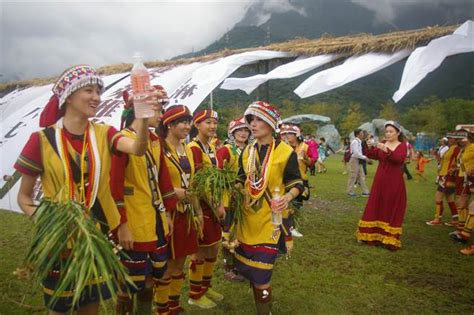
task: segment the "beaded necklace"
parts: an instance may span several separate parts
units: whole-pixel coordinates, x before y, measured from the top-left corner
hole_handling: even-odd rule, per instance
[[[70,157],[68,153],[69,142],[66,137],[64,132],[63,119],[60,119],[56,124],[55,133],[55,137],[66,178],[65,185],[68,192],[68,196],[70,200],[74,200],[82,204],[86,209],[90,209],[94,204],[97,196],[100,179],[100,170],[101,168],[100,157],[95,132],[93,124],[89,123],[84,134],[82,150],[79,161],[80,177],[78,191],[80,195],[76,195],[75,189],[76,185],[73,174]],[[86,173],[88,173],[87,183],[86,181]]]
[[[257,148],[257,143],[252,144],[249,149],[249,157],[247,163],[247,175],[248,190],[251,198],[255,200],[260,199],[264,192],[268,184],[268,180],[273,160],[273,155],[275,144],[274,138],[272,142],[269,146],[266,153],[262,164],[260,165],[260,161]],[[257,168],[257,162],[260,166],[259,174]]]

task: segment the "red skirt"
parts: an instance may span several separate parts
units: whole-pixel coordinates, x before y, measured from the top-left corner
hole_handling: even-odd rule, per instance
[[[464,177],[457,176],[456,179],[456,195],[459,196],[465,195],[469,195],[470,193],[469,181],[467,179],[466,181]]]
[[[221,241],[222,235],[222,229],[220,223],[212,211],[208,206],[201,203],[203,214],[203,237],[199,241],[199,246],[211,246]]]
[[[170,256],[172,259],[176,259],[188,256],[197,252],[198,248],[198,240],[197,233],[193,226],[189,226],[187,214],[176,211],[174,214],[173,224],[174,222],[173,232],[171,235],[169,243],[170,252]]]

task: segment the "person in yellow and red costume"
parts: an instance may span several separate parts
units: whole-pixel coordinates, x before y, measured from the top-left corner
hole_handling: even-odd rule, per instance
[[[296,125],[288,124],[283,124],[280,133],[285,140],[294,150],[298,157],[298,163],[301,176],[304,186],[304,190],[302,194],[295,199],[293,203],[296,209],[300,209],[303,205],[303,201],[309,200],[310,194],[308,178],[306,170],[313,163],[309,155],[309,146],[303,140],[300,127]],[[294,215],[291,210],[288,218],[285,223],[292,237],[302,237],[303,235],[295,228]]]
[[[245,119],[251,130],[255,140],[248,145],[242,153],[239,159],[239,182],[243,187],[246,198],[245,206],[242,219],[237,228],[237,237],[239,244],[235,250],[235,265],[238,271],[251,282],[258,314],[270,314],[272,302],[272,291],[271,280],[274,264],[280,250],[284,252],[285,243],[281,223],[272,224],[272,216],[279,217],[288,207],[290,202],[297,197],[304,189],[298,165],[297,155],[289,145],[282,141],[274,138],[273,133],[279,133],[280,115],[275,107],[261,101],[257,101],[249,105],[244,114]],[[282,196],[277,199],[276,192],[281,191]]]
[[[219,219],[224,218],[225,212],[224,207],[219,207],[220,218],[216,217],[210,207],[205,201],[200,202],[203,214],[202,236],[199,240],[199,247],[198,251],[192,258],[189,268],[189,275],[190,287],[188,303],[203,308],[211,308],[216,306],[216,302],[222,301],[224,297],[220,293],[213,289],[211,283],[219,249],[220,242],[222,237],[222,231]],[[217,163],[215,146],[211,142],[216,134],[218,119],[218,113],[210,109],[204,109],[193,114],[193,127],[198,131],[197,136],[186,146],[192,150],[196,170],[207,167],[216,167]]]
[[[95,116],[100,102],[100,97],[104,84],[94,68],[86,65],[79,65],[66,70],[53,87],[53,95],[40,116],[40,127],[46,128],[32,134],[14,167],[23,175],[17,201],[21,208],[27,215],[32,216],[36,210],[31,198],[37,177],[41,177],[42,187],[45,198],[53,199],[60,196],[62,200],[74,200],[84,205],[91,215],[91,219],[100,223],[102,232],[116,234],[120,242],[127,242],[130,237],[130,232],[113,199],[109,185],[112,154],[119,152],[136,155],[143,155],[146,151],[148,118],[137,119],[136,140],[125,137],[112,127],[104,124],[97,124],[88,120]],[[110,298],[110,292],[103,283],[87,285],[83,292],[79,305],[74,306],[79,314],[98,314],[100,296],[104,299]],[[55,291],[59,276],[59,262],[43,281],[44,303],[48,305]],[[66,292],[50,309],[50,314],[66,313],[73,310],[71,292]],[[158,106],[156,100],[161,97],[161,92],[152,92],[148,100],[149,106]]]
[[[238,160],[243,150],[247,144],[250,136],[250,131],[245,121],[244,116],[230,121],[228,128],[228,143],[216,151],[218,167],[222,169],[225,165],[227,165],[236,172],[238,171]],[[226,213],[223,225],[223,244],[224,266],[224,278],[231,281],[243,281],[244,279],[234,267],[234,256],[232,252],[232,249],[229,243],[230,231],[235,228],[234,221],[235,212],[229,208],[229,204],[233,201],[228,199],[223,202],[225,203]]]
[[[461,130],[456,132],[461,139],[460,143],[461,149],[458,161],[458,175],[456,183],[456,198],[459,215],[459,220],[456,231],[450,233],[450,237],[454,240],[464,243],[468,242],[474,228],[474,213],[473,204],[469,205],[469,201],[474,191],[474,133],[465,130]],[[461,253],[469,255],[474,254],[474,246],[472,246],[461,250]]]
[[[445,225],[453,226],[457,225],[458,219],[458,213],[454,198],[456,189],[455,180],[457,175],[456,162],[460,153],[460,148],[457,144],[456,132],[449,132],[447,135],[449,149],[446,152],[440,159],[440,166],[437,179],[438,187],[435,196],[435,217],[432,221],[427,221],[426,224],[434,226],[443,224],[442,220],[443,210],[443,202],[445,198],[451,211],[451,220]]]
[[[161,142],[157,134],[150,130],[158,127],[161,117],[162,105],[166,104],[167,96],[162,86],[155,86],[156,89],[162,91],[161,105],[154,107],[154,116],[148,119],[148,143],[145,155],[140,157],[126,154],[115,155],[112,161],[111,187],[114,199],[124,205],[126,216],[126,221],[131,232],[131,239],[127,242],[121,244],[124,249],[121,257],[121,261],[127,269],[136,287],[129,287],[130,293],[136,293],[137,309],[137,314],[151,314],[153,300],[158,314],[169,314],[168,302],[170,277],[164,277],[168,255],[168,238],[172,230],[172,215],[178,201],[171,181],[165,159]],[[125,108],[122,117],[122,134],[127,138],[136,139],[137,120],[133,108],[133,100],[125,90],[124,94]],[[133,299],[128,294],[120,293],[117,305],[117,314],[133,314]]]
[[[189,185],[195,174],[195,165],[192,150],[185,145],[184,141],[189,134],[191,127],[192,116],[188,108],[183,105],[174,105],[167,108],[162,117],[159,129],[159,134],[164,140],[163,148],[166,162],[174,189],[179,200],[172,218],[173,226],[173,231],[169,240],[170,256],[168,262],[168,267],[164,277],[171,279],[168,299],[169,313],[172,315],[182,313],[184,310],[180,303],[181,293],[185,277],[183,270],[185,262],[188,256],[195,254],[198,250],[198,236],[200,233],[200,224],[197,223],[202,221],[202,214],[200,209],[195,209],[188,193]]]

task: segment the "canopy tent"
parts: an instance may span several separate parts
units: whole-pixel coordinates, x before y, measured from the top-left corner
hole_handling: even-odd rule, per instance
[[[305,114],[301,115],[296,115],[286,118],[281,121],[284,123],[290,123],[299,124],[307,122],[317,122],[328,123],[332,120],[329,117],[320,115],[312,114]]]
[[[467,21],[452,34],[456,26],[433,27],[417,30],[384,34],[375,36],[366,34],[340,37],[332,37],[326,36],[316,40],[299,39],[258,48],[230,50],[195,58],[176,60],[146,64],[152,76],[152,84],[162,84],[170,96],[171,104],[180,103],[189,106],[193,112],[211,91],[241,66],[272,59],[295,60],[269,72],[257,85],[271,79],[282,79],[302,74],[337,60],[344,63],[315,74],[320,76],[324,75],[329,84],[318,92],[332,89],[377,70],[373,68],[371,71],[359,65],[360,72],[352,72],[352,80],[342,78],[339,72],[332,69],[363,60],[373,56],[374,60],[383,60],[377,65],[381,68],[408,56],[413,49],[428,44],[422,52],[415,50],[411,55],[418,53],[417,62],[410,62],[410,70],[405,69],[403,82],[416,82],[413,84],[401,86],[405,94],[420,81],[408,79],[412,73],[421,73],[415,68],[427,58],[431,58],[432,47],[430,41],[437,43],[434,47],[443,47],[447,44],[462,48],[449,50],[443,55],[474,51],[473,21]],[[0,85],[0,91],[13,90],[0,99],[1,126],[0,143],[0,209],[20,210],[15,200],[19,185],[16,181],[19,176],[13,169],[13,164],[31,133],[39,129],[38,122],[39,114],[51,96],[51,84],[55,78],[40,81],[14,82]],[[106,87],[95,120],[118,127],[122,110],[122,91],[130,89],[129,71],[132,65],[119,65],[98,69],[104,77]],[[311,90],[317,86],[304,81],[301,86],[306,86],[307,95],[315,95]],[[433,64],[428,71],[432,71],[439,65]],[[6,181],[5,175],[14,179]],[[438,59],[440,64],[444,57]],[[434,41],[440,37],[439,43]]]

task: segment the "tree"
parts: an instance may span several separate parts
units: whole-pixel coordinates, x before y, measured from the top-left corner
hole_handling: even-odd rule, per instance
[[[308,104],[308,107],[312,110],[308,110],[308,113],[316,114],[329,117],[331,120],[333,124],[338,124],[341,118],[341,112],[343,111],[343,107],[339,104],[335,103],[315,103],[313,104]]]
[[[362,124],[366,119],[366,116],[362,113],[360,104],[356,103],[353,103],[349,105],[349,110],[348,108],[347,114],[344,118],[343,117],[339,126],[339,130],[341,131],[341,135],[347,135]]]
[[[387,101],[386,103],[382,104],[378,117],[387,120],[392,120],[399,121],[400,117],[398,110],[398,109],[393,101]]]
[[[472,123],[474,120],[474,101],[452,98],[443,101],[435,97],[430,96],[424,99],[420,106],[411,108],[402,118],[402,123],[406,128],[415,133],[418,132],[427,132],[434,133],[441,136],[445,134],[446,132],[454,129],[456,125],[466,123]]]

